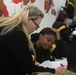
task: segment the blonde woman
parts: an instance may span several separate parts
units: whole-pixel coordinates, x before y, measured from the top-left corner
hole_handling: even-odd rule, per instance
[[[33,72],[51,72],[51,69],[47,68],[40,67],[36,64],[35,66],[35,61],[32,60],[31,51],[30,52],[31,48],[29,37],[29,34],[33,32],[33,31],[38,29],[39,27],[39,25],[41,21],[44,16],[44,15],[41,10],[34,6],[28,7],[30,6],[23,6],[18,12],[11,17],[5,18],[0,18],[0,58],[1,56],[0,61],[1,64],[0,65],[1,72],[0,70],[0,75],[5,75],[3,74],[12,75],[22,75],[31,74]],[[58,71],[59,72],[64,68],[60,67]],[[52,71],[55,73],[55,70]]]

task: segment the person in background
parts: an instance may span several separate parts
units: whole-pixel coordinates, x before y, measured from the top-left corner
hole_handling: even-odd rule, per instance
[[[47,72],[60,73],[63,69],[64,68],[60,66],[59,69],[53,70],[52,70],[48,68],[39,67],[39,66],[36,62],[36,65],[34,60],[33,62],[31,51],[31,47],[32,49],[29,38],[29,34],[33,32],[33,31],[38,29],[39,27],[39,25],[41,21],[44,16],[43,12],[35,6],[31,5],[33,6],[22,6],[20,10],[15,14],[11,17],[1,18],[0,21],[0,58],[1,56],[0,60],[0,64],[1,62],[0,67],[1,71],[0,74],[3,75],[7,74],[8,75],[22,75],[31,74],[33,72]]]
[[[68,15],[68,22],[72,22],[73,16],[74,18],[74,13],[75,5],[73,0],[66,0],[65,7],[61,6],[66,12]]]
[[[69,42],[69,38],[71,34],[71,31],[69,29],[69,25],[70,25],[67,21],[68,16],[66,12],[63,10],[62,9],[59,13],[59,14],[55,22],[53,23],[52,28],[54,28],[58,29],[59,33],[60,31],[60,36],[62,37],[64,41],[68,43]]]

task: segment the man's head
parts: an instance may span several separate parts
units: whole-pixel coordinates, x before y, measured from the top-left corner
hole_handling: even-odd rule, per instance
[[[55,41],[57,38],[56,33],[50,28],[45,28],[40,31],[38,40],[37,40],[39,47],[45,49],[45,50],[51,47],[51,46]]]

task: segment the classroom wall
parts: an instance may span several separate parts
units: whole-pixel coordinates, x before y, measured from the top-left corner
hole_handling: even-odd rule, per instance
[[[35,5],[41,9],[44,13],[44,17],[40,25],[40,28],[34,32],[38,32],[42,29],[46,27],[51,27],[57,16],[59,11],[61,10],[61,5],[65,6],[63,5],[65,5],[65,0],[51,0],[53,1],[53,5],[51,5],[51,7],[49,11],[48,12],[48,13],[45,12],[44,7],[44,1],[46,0],[35,0],[35,2],[31,4]],[[24,1],[26,4],[26,1],[28,2],[29,0],[4,0],[0,0],[0,16],[7,17],[8,16],[12,16],[14,14],[20,9],[23,2],[21,1]],[[51,13],[52,9],[55,9],[56,13],[56,15],[54,15]],[[3,10],[3,11],[2,12],[2,10]]]
[[[45,16],[44,17],[40,25],[40,28],[36,31],[34,32],[38,32],[42,29],[46,27],[51,27],[57,16],[59,11],[61,10],[61,5],[65,6],[63,5],[65,5],[65,0],[53,0],[54,2],[54,7],[53,7],[56,11],[56,15],[52,15],[51,13],[52,7],[47,14],[44,10],[44,0],[36,0],[34,4],[35,5],[41,9],[44,13]]]

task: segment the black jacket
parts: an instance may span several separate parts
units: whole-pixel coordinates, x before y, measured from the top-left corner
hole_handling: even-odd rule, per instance
[[[70,32],[69,28],[67,28],[65,24],[61,22],[55,22],[52,27],[52,28],[61,29],[59,30],[60,34],[61,38],[62,37],[64,41],[69,42],[69,37],[71,34],[71,30]]]
[[[48,68],[38,67],[40,66],[35,66],[35,63],[32,59],[31,53],[28,46],[28,42],[26,37],[23,31],[16,29],[13,30],[13,31],[9,33],[2,36],[0,36],[0,75],[6,75],[4,74],[11,75],[22,75],[31,74],[33,72],[45,72],[43,71],[47,72],[51,72],[55,73],[55,70],[52,70]]]
[[[62,59],[62,57],[65,57],[66,58],[68,50],[69,50],[67,43],[61,38],[60,40],[56,41],[55,45],[56,43],[56,47],[52,53],[53,56],[58,59]]]
[[[75,7],[74,2],[73,0],[69,0],[68,3],[67,1],[65,7],[61,7],[67,12],[68,15],[68,18],[73,19],[74,15],[74,11]]]

